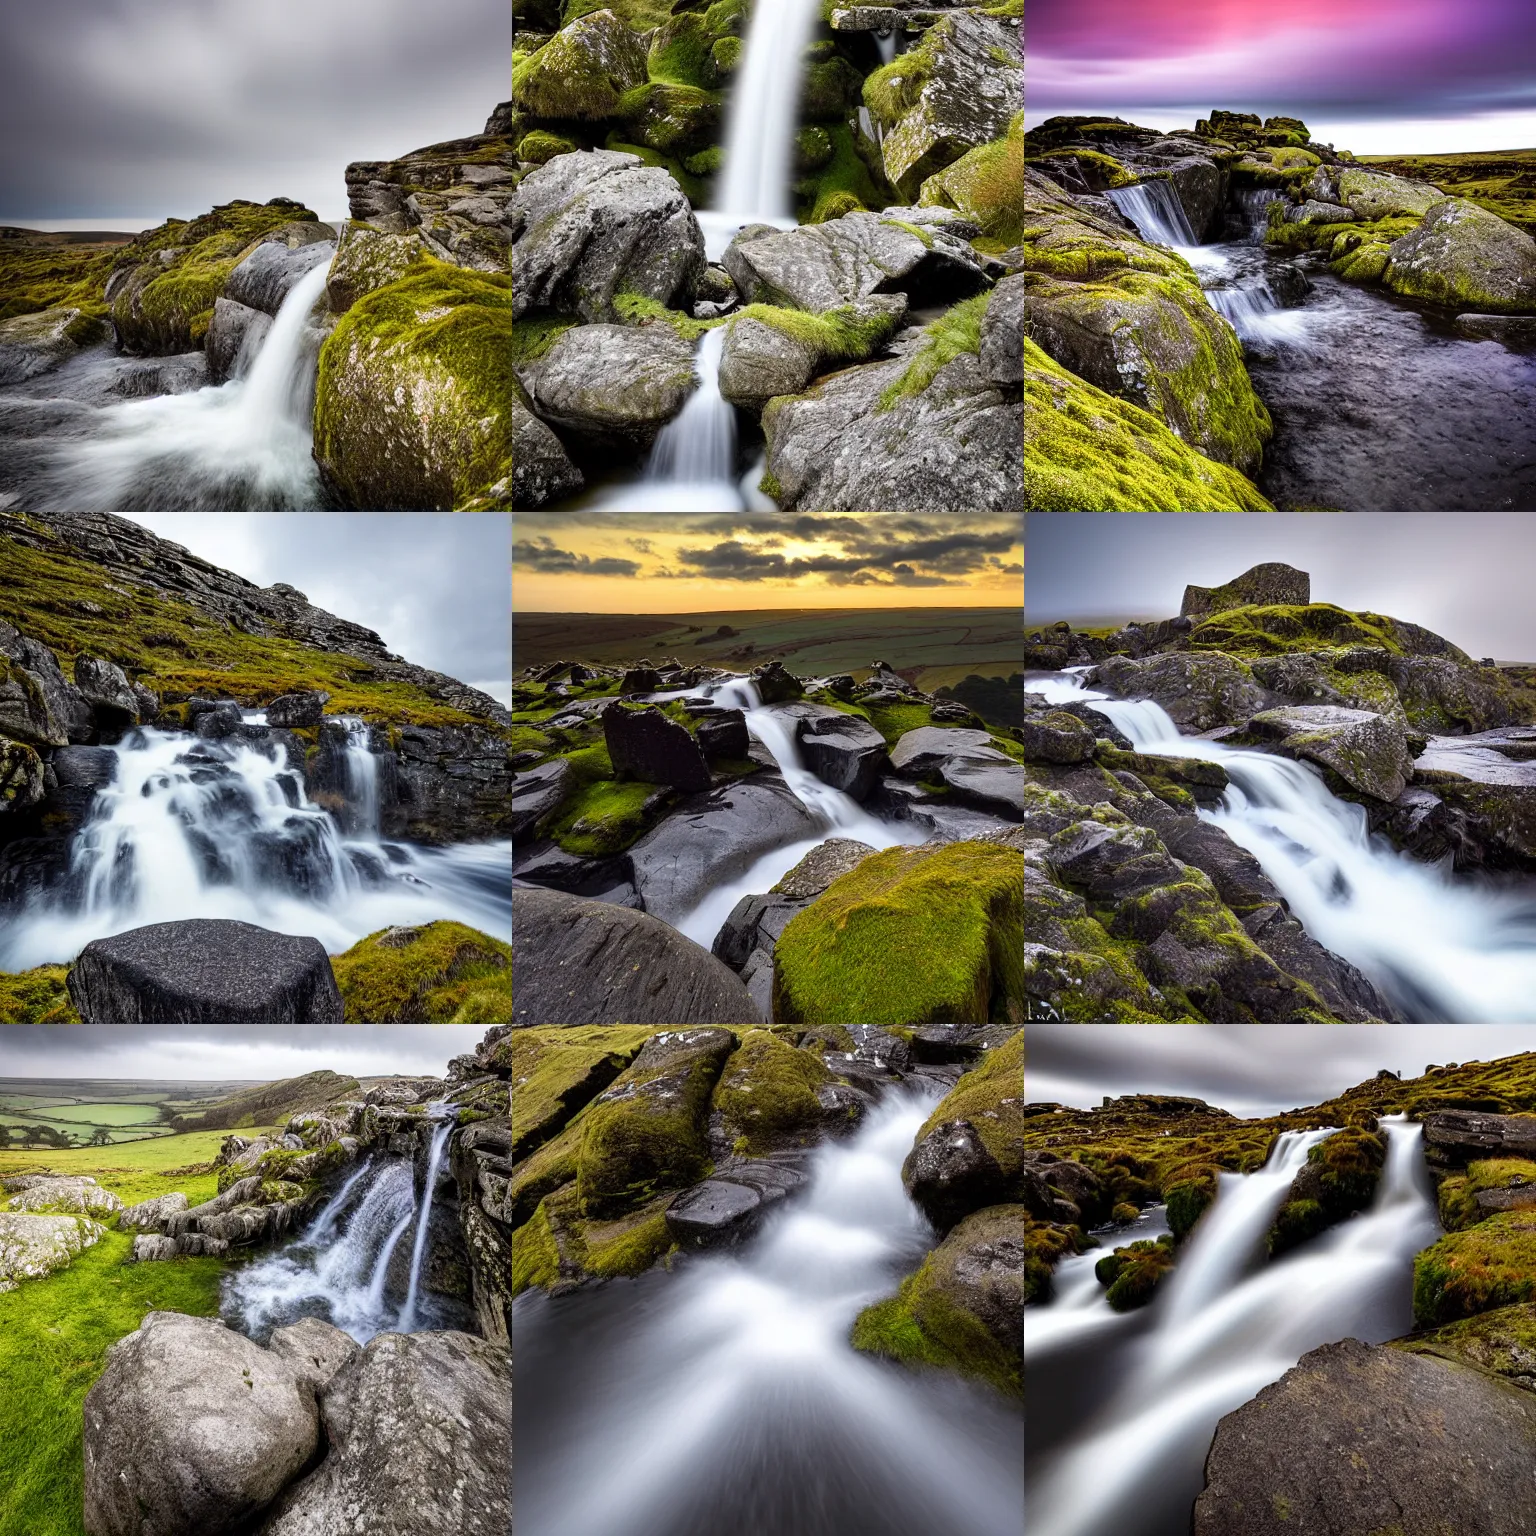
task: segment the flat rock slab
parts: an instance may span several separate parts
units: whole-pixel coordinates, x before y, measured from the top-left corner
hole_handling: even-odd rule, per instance
[[[1348,1339],[1312,1351],[1280,1379],[1219,1423],[1206,1466],[1206,1487],[1194,1505],[1192,1536],[1288,1536],[1297,1531],[1343,1536],[1391,1532],[1404,1536],[1438,1536],[1450,1530],[1488,1536],[1524,1536],[1536,1527],[1536,1489],[1528,1472],[1536,1447],[1536,1395],[1446,1360]]]
[[[249,924],[227,920],[192,920],[148,926],[87,944],[67,979],[72,1000],[86,1023],[344,1023],[342,1003],[326,952],[318,940],[272,932]]]
[[[666,924],[644,913],[551,890],[513,889],[514,1022],[519,1025],[603,1024],[718,1024],[763,1022],[741,981],[722,962]]]
[[[735,1243],[755,1230],[764,1214],[805,1182],[805,1174],[798,1166],[783,1162],[761,1160],[724,1165],[717,1176],[685,1191],[674,1199],[666,1213],[667,1226],[679,1243],[696,1248]]]
[[[95,1221],[74,1216],[0,1212],[0,1293],[15,1289],[22,1280],[40,1278],[68,1266],[77,1255],[100,1240],[106,1229]]]
[[[1362,793],[1390,803],[1402,794],[1413,766],[1401,721],[1374,712],[1326,705],[1286,706],[1257,713],[1248,723],[1248,734],[1275,743],[1282,754],[1312,761],[1336,773],[1344,782]]]
[[[94,1178],[86,1176],[46,1176],[38,1175],[0,1182],[0,1187],[17,1191],[1,1203],[4,1208],[14,1212],[38,1211],[52,1207],[59,1212],[104,1218],[122,1210],[123,1204],[119,1196],[100,1187]]]

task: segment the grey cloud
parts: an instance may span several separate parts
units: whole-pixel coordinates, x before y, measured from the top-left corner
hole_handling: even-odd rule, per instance
[[[634,576],[642,569],[638,562],[616,557],[601,557],[595,560],[587,555],[560,549],[547,536],[535,539],[519,541],[513,545],[513,563],[523,568],[547,574],[576,574],[594,576]]]

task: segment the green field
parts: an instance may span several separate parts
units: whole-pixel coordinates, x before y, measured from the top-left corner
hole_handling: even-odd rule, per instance
[[[0,1295],[0,1536],[82,1536],[82,1402],[101,1372],[109,1345],[137,1328],[149,1310],[168,1310],[200,1315],[216,1315],[224,1261],[188,1258],[154,1264],[124,1265],[133,1238],[110,1228],[102,1240],[62,1272]],[[199,1132],[158,1138],[136,1146],[37,1152],[0,1151],[0,1175],[27,1172],[88,1173],[129,1205],[180,1189],[194,1205],[214,1196],[218,1180],[210,1167],[226,1132]]]
[[[1536,236],[1536,149],[1457,154],[1402,156],[1361,156],[1359,161],[1404,176],[1433,183],[1449,195],[1466,198]]]
[[[514,614],[514,665],[518,670],[562,660],[625,665],[645,657],[656,663],[674,657],[685,665],[701,664],[746,670],[776,658],[800,676],[847,672],[861,677],[877,659],[906,674],[925,691],[959,681],[967,675],[1005,676],[1022,670],[1022,617],[1020,608],[793,609],[725,611],[671,615],[608,615],[532,613]],[[737,633],[718,635],[721,625]]]
[[[167,1122],[172,1114],[201,1110],[242,1085],[229,1084],[61,1083],[0,1079],[0,1128],[7,1132],[0,1145],[16,1145],[28,1130],[41,1131],[87,1143],[98,1130],[106,1132],[113,1145],[170,1136],[174,1132]]]

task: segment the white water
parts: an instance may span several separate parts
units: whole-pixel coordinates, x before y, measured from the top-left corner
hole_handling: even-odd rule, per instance
[[[424,1317],[418,1282],[435,1181],[443,1145],[453,1126],[445,1121],[434,1135],[425,1200],[418,1205],[411,1162],[391,1160],[374,1172],[371,1162],[352,1173],[301,1237],[255,1262],[231,1272],[224,1283],[223,1311],[228,1321],[263,1341],[273,1329],[309,1315],[327,1319],[363,1345],[383,1331],[407,1333],[441,1323]],[[387,1297],[390,1261],[413,1222],[417,1229],[407,1301],[397,1310]],[[354,1202],[355,1190],[366,1181],[365,1193]]]
[[[748,1250],[692,1263],[635,1317],[618,1351],[601,1355],[602,1379],[580,1407],[579,1429],[529,1458],[519,1481],[518,1536],[657,1536],[698,1529],[778,1532],[777,1514],[803,1490],[801,1536],[826,1536],[834,1529],[959,1536],[1019,1536],[1023,1494],[1017,1457],[985,1455],[980,1431],[996,1407],[980,1392],[942,1408],[923,1379],[854,1353],[846,1338],[859,1311],[892,1291],[930,1240],[923,1220],[902,1189],[900,1165],[931,1106],[923,1099],[899,1094],[884,1101],[848,1143],[823,1145],[813,1156],[810,1189],[772,1219]],[[834,1527],[826,1503],[855,1490],[868,1525]],[[537,1406],[526,1378],[519,1376],[521,1411]],[[739,1493],[755,1518],[732,1522]]]
[[[504,842],[433,849],[380,842],[376,833],[344,838],[331,815],[306,797],[302,775],[288,768],[275,742],[242,740],[200,741],[181,734],[141,728],[115,748],[115,778],[98,791],[90,817],[71,846],[69,879],[64,889],[34,903],[0,933],[0,968],[12,971],[71,960],[88,941],[149,924],[197,918],[225,918],[319,939],[334,954],[385,926],[451,918],[492,934],[510,937],[510,849]]]
[[[1310,936],[1356,965],[1414,1022],[1536,1023],[1536,900],[1530,895],[1457,881],[1448,868],[1419,862],[1370,834],[1364,808],[1333,796],[1314,767],[1257,751],[1184,736],[1155,702],[1109,700],[1065,677],[1027,684],[1055,702],[1086,700],[1107,716],[1144,752],[1220,762],[1231,782],[1216,810],[1200,812],[1255,856]]]
[[[320,489],[312,454],[312,409],[319,334],[310,326],[310,313],[324,292],[329,265],[323,262],[301,278],[287,294],[247,377],[188,393],[127,402],[99,411],[89,436],[63,444],[52,472],[62,504],[77,510],[110,511],[184,506],[198,510],[312,508],[319,504]]]
[[[416,1226],[406,1301],[401,1311],[396,1331],[407,1333],[415,1331],[421,1271],[442,1155],[453,1126],[452,1119],[445,1119],[434,1132],[429,1155],[421,1214]]]
[[[380,811],[378,781],[378,762],[371,749],[369,727],[360,719],[353,717],[339,717],[347,736],[344,760],[349,804],[356,831],[363,836],[377,839],[380,827]]]
[[[882,822],[865,810],[850,795],[827,784],[804,765],[798,747],[795,720],[763,705],[755,685],[747,678],[705,688],[702,693],[727,707],[742,709],[748,731],[769,750],[792,793],[826,829],[821,835],[800,840],[764,854],[737,878],[712,889],[699,905],[675,924],[679,931],[708,949],[733,908],[744,895],[766,892],[810,851],[833,837],[852,838],[878,849],[927,840],[914,823]]]
[[[1149,1307],[1149,1331],[1114,1362],[1117,1389],[1110,1400],[1030,1486],[1030,1536],[1140,1536],[1148,1530],[1186,1529],[1188,1506],[1201,1487],[1199,1470],[1217,1423],[1319,1345],[1350,1336],[1378,1343],[1409,1328],[1412,1257],[1439,1234],[1421,1157],[1420,1126],[1383,1119],[1390,1145],[1374,1206],[1277,1260],[1263,1262],[1265,1235],[1309,1147],[1329,1132],[1286,1133],[1263,1171],[1247,1177],[1223,1176],[1218,1199],[1190,1237],[1171,1281]],[[1034,1314],[1026,1324],[1026,1358],[1034,1355]]]
[[[1200,245],[1172,182],[1166,179],[1154,179],[1123,188],[1109,190],[1106,194],[1116,207],[1136,228],[1142,238],[1181,251]]]
[[[722,170],[714,208],[700,218],[710,261],[718,261],[740,227],[749,223],[775,223],[789,229],[795,226],[791,195],[791,177],[805,67],[805,53],[821,16],[821,0],[770,0],[754,6],[738,73],[732,87]]]

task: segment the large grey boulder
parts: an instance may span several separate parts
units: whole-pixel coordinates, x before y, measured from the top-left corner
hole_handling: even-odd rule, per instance
[[[912,63],[927,70],[913,104],[889,128],[881,145],[886,176],[908,201],[916,201],[923,182],[973,149],[1003,137],[1013,116],[1023,108],[1024,75],[1020,32],[993,18],[968,10],[943,18],[929,32]]]
[[[271,330],[272,317],[260,310],[221,295],[217,300],[204,342],[210,382],[219,384],[246,373]]]
[[[1015,274],[998,283],[988,304],[981,331],[980,355],[983,371],[992,383],[1004,388],[1011,386],[1023,387],[1023,335],[1025,280],[1023,274]]]
[[[74,685],[66,679],[52,650],[0,621],[0,731],[16,736],[4,721],[14,719],[18,695],[30,696],[20,714],[48,737],[47,742],[33,742],[38,745],[88,742],[94,727],[91,709]],[[25,680],[9,675],[6,658],[24,671],[42,698],[42,712],[36,711],[36,700]],[[7,698],[13,701],[7,708]]]
[[[526,176],[512,195],[508,213],[512,232],[513,312],[515,318],[538,308],[579,315],[589,321],[617,319],[612,299],[620,290],[650,298],[672,307],[687,307],[706,267],[704,240],[691,207],[675,179],[663,169],[643,166],[637,155],[607,151],[590,151],[557,156]]]
[[[114,1192],[101,1188],[93,1177],[61,1175],[26,1175],[0,1180],[0,1190],[7,1191],[8,1197],[0,1200],[0,1208],[14,1212],[34,1212],[52,1207],[59,1212],[105,1218],[123,1210],[123,1201]]]
[[[319,1446],[319,1415],[312,1385],[299,1377],[293,1365],[213,1319],[152,1311],[138,1328],[109,1349],[105,1371],[86,1396],[84,1407],[84,1522],[87,1536],[214,1536],[243,1530],[313,1458]]]
[[[523,1025],[645,1023],[665,1025],[759,1023],[763,1020],[742,983],[725,965],[664,922],[630,909],[549,890],[513,888],[514,1024]]]
[[[324,947],[315,939],[276,933],[234,920],[202,919],[152,925],[89,943],[67,978],[71,998],[86,1023],[344,1023],[341,998]]]
[[[1383,281],[1390,288],[1406,296],[1458,308],[1489,312],[1536,313],[1536,240],[1497,215],[1463,198],[1449,198],[1430,207],[1418,227],[1391,244]]]
[[[1508,1115],[1469,1110],[1447,1109],[1425,1114],[1423,1122],[1426,1159],[1440,1166],[1466,1166],[1470,1161],[1503,1158],[1530,1159],[1536,1156],[1536,1117],[1528,1115]]]
[[[801,755],[805,765],[823,781],[862,802],[872,793],[886,764],[887,752],[883,735],[862,716],[851,715],[825,705],[802,704],[789,706],[787,712],[797,717],[797,735]]]
[[[930,286],[954,297],[983,289],[988,281],[971,245],[940,228],[925,228],[919,235],[903,221],[862,210],[820,224],[783,231],[764,225],[750,225],[731,242],[723,261],[745,303],[763,303],[821,312],[855,304],[876,294],[915,293]]]
[[[17,316],[0,322],[0,385],[19,383],[55,368],[75,355],[82,346],[110,340],[110,327],[100,320],[86,317],[80,309],[56,307],[44,311]]]
[[[782,510],[943,512],[956,514],[1023,511],[1023,406],[1016,393],[1002,391],[989,379],[977,354],[965,352],[940,369],[924,391],[883,404],[882,395],[902,380],[910,360],[910,345],[903,355],[834,373],[803,394],[773,400],[763,414],[769,468],[780,485]]]
[[[511,1358],[508,1351],[459,1331],[384,1335],[375,1337],[360,1355],[335,1373],[321,1389],[321,1408],[328,1451],[319,1468],[291,1489],[259,1528],[256,1536],[505,1536],[511,1528]]]
[[[318,1318],[306,1317],[293,1324],[273,1330],[267,1345],[272,1353],[292,1363],[300,1379],[308,1379],[317,1391],[327,1385],[340,1369],[362,1356],[362,1347],[342,1330]]]
[[[1025,767],[1000,749],[986,731],[927,726],[904,733],[890,753],[891,767],[897,775],[911,779],[941,779],[958,800],[998,816],[1017,821],[1023,819]]]
[[[87,655],[81,655],[76,658],[73,669],[75,686],[100,721],[111,724],[132,724],[140,722],[141,704],[123,670],[113,662]]]
[[[95,1220],[69,1215],[0,1212],[0,1293],[16,1289],[21,1281],[40,1278],[68,1266],[79,1253],[98,1242],[106,1229]]]
[[[1177,652],[1139,659],[1120,656],[1108,657],[1086,676],[1090,686],[1099,686],[1117,697],[1150,700],[1160,705],[1184,733],[1199,733],[1220,726],[1244,723],[1257,713],[1281,702],[1257,683],[1247,664],[1219,652]]]
[[[667,325],[655,324],[636,327],[598,324],[574,327],[563,334],[540,363],[525,374],[531,403],[539,416],[549,424],[591,438],[627,442],[638,448],[649,447],[662,427],[678,413],[696,386],[692,348]]]
[[[68,742],[64,726],[53,716],[38,680],[25,668],[6,657],[0,656],[0,734],[33,747],[62,747]]]
[[[1291,1371],[1220,1422],[1206,1460],[1204,1490],[1194,1504],[1192,1536],[1289,1536],[1297,1530],[1344,1536],[1391,1532],[1404,1536],[1438,1536],[1451,1531],[1490,1536],[1522,1536],[1536,1526],[1536,1488],[1528,1472],[1536,1450],[1536,1395],[1444,1358],[1346,1339],[1308,1353]]]
[[[1369,711],[1326,705],[1297,705],[1259,712],[1248,722],[1247,733],[1282,755],[1314,762],[1338,775],[1348,786],[1376,799],[1391,802],[1403,792],[1413,771],[1413,761],[1400,720]]]
[[[1432,184],[1352,166],[1337,169],[1337,196],[1329,200],[1348,204],[1360,219],[1373,220],[1395,216],[1422,217],[1436,204],[1446,200],[1447,194]]]
[[[118,1217],[117,1224],[120,1230],[134,1230],[163,1232],[166,1221],[173,1215],[188,1209],[188,1198],[183,1192],[177,1191],[135,1205],[122,1210]]]
[[[512,433],[513,505],[515,510],[535,510],[551,502],[562,500],[580,490],[584,484],[584,476],[571,460],[558,436],[528,408],[519,390],[515,388],[509,403]]]
[[[1312,200],[1287,209],[1285,217],[1287,223],[1308,225],[1353,222],[1358,216],[1353,208]]]
[[[315,240],[292,247],[277,241],[264,242],[233,270],[225,284],[224,297],[275,318],[288,295],[301,279],[317,266],[330,263],[337,249],[333,234],[326,226],[317,226],[333,237],[329,240]]]

